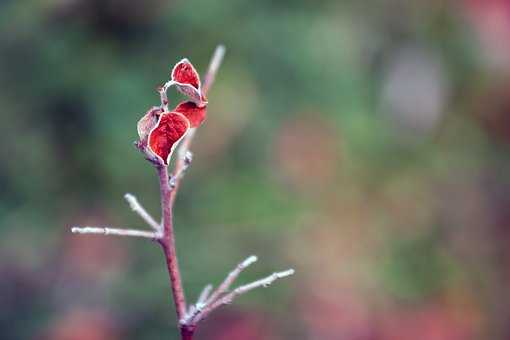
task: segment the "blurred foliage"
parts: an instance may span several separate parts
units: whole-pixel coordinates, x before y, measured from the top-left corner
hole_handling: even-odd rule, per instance
[[[172,64],[186,56],[203,72],[217,43],[227,45],[227,54],[209,98],[209,116],[193,143],[194,161],[179,195],[176,210],[177,243],[187,296],[191,301],[206,283],[218,283],[233,265],[249,254],[257,253],[262,261],[240,278],[244,282],[290,265],[297,269],[297,275],[266,290],[257,291],[222,309],[200,328],[199,339],[414,339],[423,340],[506,339],[510,336],[509,303],[505,288],[510,283],[509,181],[510,103],[510,6],[506,0],[418,1],[389,0],[367,1],[149,1],[87,0],[0,1],[0,101],[2,124],[0,139],[0,290],[0,338],[5,339],[176,339],[175,320],[162,254],[152,243],[138,240],[73,236],[68,231],[72,223],[137,227],[143,225],[122,200],[124,192],[133,192],[153,215],[158,216],[159,202],[156,174],[131,144],[136,139],[136,122],[149,107],[159,102],[155,88],[168,79]]]

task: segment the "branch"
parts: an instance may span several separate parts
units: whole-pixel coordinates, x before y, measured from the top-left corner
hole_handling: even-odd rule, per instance
[[[163,222],[163,236],[159,241],[164,251],[171,283],[173,297],[178,319],[181,326],[181,331],[183,338],[193,333],[193,329],[188,329],[189,325],[184,323],[187,317],[186,310],[186,303],[176,252],[172,216],[172,212],[177,193],[185,170],[189,167],[191,160],[189,148],[196,129],[190,129],[181,142],[177,153],[177,157],[174,169],[171,178],[169,182],[168,170],[167,166],[158,167],[158,173],[160,182]],[[212,84],[224,54],[224,47],[219,46],[216,50],[213,56],[208,70],[206,74],[204,85],[202,92],[204,96]],[[173,83],[169,80],[160,90],[163,105],[167,101],[166,91]]]
[[[177,257],[175,243],[175,236],[173,226],[173,215],[172,210],[173,204],[172,195],[174,191],[171,190],[169,184],[168,170],[167,166],[158,167],[158,173],[160,184],[161,201],[162,207],[163,229],[163,235],[159,240],[160,245],[162,246],[165,257],[170,278],[171,287],[174,303],[176,308],[177,318],[180,322],[186,315],[186,303]]]
[[[210,284],[206,285],[199,296],[197,300],[196,305],[199,305],[204,304],[213,288],[214,287]]]
[[[225,53],[225,45],[218,45],[216,48],[209,65],[208,70],[204,77],[204,81],[202,87],[202,91],[204,95],[207,93],[211,85],[214,83],[215,77],[224,57]]]
[[[183,177],[186,171],[191,164],[193,156],[193,154],[188,150],[188,146],[187,145],[183,147],[181,146],[178,151],[178,156],[183,159],[183,163],[181,167],[179,168],[175,174],[170,177],[169,185],[172,190],[175,189],[178,180],[179,182],[182,177]],[[193,134],[195,130],[196,129],[188,130],[188,134]],[[192,138],[192,136],[191,135],[188,139],[188,140]]]
[[[189,324],[190,321],[200,313],[205,306],[206,305],[205,303],[213,287],[210,283],[204,287],[204,288],[200,294],[195,304],[189,306],[188,311],[185,317],[181,322],[181,324],[185,325]]]
[[[230,272],[225,279],[212,294],[208,297],[209,294],[213,287],[210,284],[205,287],[199,297],[195,305],[191,305],[186,316],[181,323],[186,324],[191,322],[209,305],[213,303],[224,293],[225,293],[243,270],[253,263],[257,261],[257,256],[252,255],[237,265],[235,269]]]
[[[94,227],[86,226],[84,227],[72,227],[71,232],[79,234],[97,234],[106,235],[129,236],[136,237],[149,238],[155,240],[160,238],[162,236],[156,232],[139,230],[129,229],[122,229],[106,227]]]
[[[164,112],[168,112],[168,106],[169,102],[167,92],[169,86],[171,86],[172,82],[170,81],[159,87],[157,89],[160,96],[161,106],[160,106],[163,110]]]
[[[257,256],[252,255],[237,265],[235,269],[230,272],[225,279],[211,295],[204,304],[208,305],[215,302],[219,297],[229,289],[232,284],[243,270],[252,264],[257,261]]]
[[[125,193],[124,197],[130,206],[131,209],[135,212],[148,224],[157,232],[161,232],[161,225],[155,221],[152,217],[143,207],[139,202],[135,196],[129,193]]]
[[[235,298],[247,292],[257,288],[262,287],[266,288],[278,279],[284,278],[291,275],[295,273],[294,269],[290,269],[285,271],[280,272],[276,272],[267,277],[253,282],[239,287],[210,304],[205,307],[202,312],[197,315],[192,321],[192,324],[197,324],[201,320],[207,317],[212,311],[221,306],[226,304],[230,304]]]

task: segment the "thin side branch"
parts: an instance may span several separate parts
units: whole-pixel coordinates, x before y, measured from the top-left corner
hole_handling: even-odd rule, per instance
[[[169,102],[167,92],[169,86],[171,86],[172,82],[170,81],[166,83],[158,88],[158,91],[160,96],[161,106],[160,105],[161,109],[163,109],[164,112],[168,112],[168,106]]]
[[[195,305],[191,305],[186,316],[182,321],[183,324],[187,324],[193,321],[194,318],[197,318],[200,313],[208,306],[212,304],[223,294],[227,292],[229,288],[243,270],[252,264],[257,261],[257,257],[253,255],[247,258],[236,266],[236,268],[230,272],[222,283],[218,287],[209,297],[209,295],[213,287],[210,284],[205,287],[199,297]]]
[[[84,227],[72,227],[71,232],[79,234],[97,234],[106,235],[127,236],[147,238],[155,240],[160,238],[160,236],[157,232],[139,230],[129,229],[122,229],[106,227],[92,227],[86,226]]]
[[[216,48],[209,65],[208,70],[204,77],[204,81],[202,87],[202,91],[205,95],[214,81],[218,70],[222,62],[226,50],[224,45],[218,45]]]
[[[183,163],[170,178],[169,183],[170,188],[173,189],[177,186],[177,181],[180,181],[191,164],[193,155],[188,149],[188,145],[184,145],[184,142],[178,150],[178,156],[183,159]],[[188,130],[188,134],[192,134],[185,139],[190,140],[196,129]]]
[[[187,313],[183,320],[181,320],[181,324],[187,325],[188,323],[202,311],[206,304],[205,303],[209,295],[213,288],[214,287],[210,284],[209,284],[204,287],[198,298],[196,303],[189,306]]]
[[[211,284],[206,285],[198,297],[197,302],[193,305],[188,306],[188,311],[184,317],[180,322],[183,325],[188,325],[190,321],[200,313],[205,306],[205,301],[211,292],[212,288],[213,288]]]
[[[228,290],[232,284],[237,278],[243,270],[258,260],[257,256],[252,255],[247,258],[236,266],[236,268],[229,273],[225,279],[211,295],[204,304],[208,305],[214,303],[221,295],[228,291]]]
[[[139,202],[135,196],[129,193],[125,193],[124,197],[128,203],[131,209],[135,212],[149,225],[157,232],[161,232],[162,229],[160,224],[156,222],[152,216],[147,212]]]
[[[284,278],[293,275],[296,271],[293,269],[289,269],[287,270],[273,273],[267,277],[253,282],[239,287],[218,301],[222,303],[227,304],[232,302],[233,298],[256,288],[261,287],[267,288],[271,284],[278,279]]]
[[[257,288],[262,287],[266,288],[278,279],[284,278],[294,274],[295,273],[294,269],[290,269],[285,271],[280,272],[276,272],[267,277],[253,282],[239,287],[227,294],[217,300],[211,304],[206,306],[201,313],[200,313],[192,320],[193,324],[197,323],[201,320],[207,317],[212,311],[221,306],[226,304],[230,304],[235,298],[247,292]]]
[[[197,300],[196,305],[200,305],[204,304],[207,299],[213,288],[214,287],[210,284],[209,284],[207,285],[206,285],[199,296]]]

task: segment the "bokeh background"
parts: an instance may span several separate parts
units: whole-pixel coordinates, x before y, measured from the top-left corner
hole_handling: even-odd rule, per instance
[[[133,192],[153,215],[159,217],[158,182],[154,170],[131,144],[136,138],[136,122],[150,106],[159,104],[155,87],[167,80],[173,63],[186,56],[203,72],[217,43],[226,44],[227,55],[209,96],[209,116],[193,142],[194,162],[186,177],[176,205],[177,246],[188,299],[193,300],[207,282],[217,284],[238,261],[253,253],[261,260],[242,275],[239,284],[294,266],[297,275],[239,298],[233,305],[222,308],[201,325],[196,339],[449,340],[510,339],[510,157],[510,2],[503,0],[412,1],[404,0],[352,1],[235,1],[5,0],[0,3],[0,339],[100,340],[133,339],[177,339],[174,312],[161,250],[150,241],[100,236],[75,236],[68,231],[72,224],[143,227],[143,223],[122,200],[124,192]]]

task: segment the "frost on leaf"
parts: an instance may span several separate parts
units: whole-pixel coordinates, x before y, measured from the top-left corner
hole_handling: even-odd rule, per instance
[[[183,59],[174,66],[171,76],[173,81],[182,84],[188,84],[192,86],[198,90],[200,87],[200,81],[198,73],[188,59]]]
[[[206,107],[200,107],[196,105],[193,101],[188,101],[184,102],[181,102],[173,111],[181,113],[190,121],[191,127],[197,127],[205,120],[206,116]]]
[[[138,134],[140,138],[140,141],[145,142],[150,132],[156,125],[158,121],[159,116],[162,111],[160,107],[153,107],[148,110],[146,114],[139,120],[137,124],[137,128]]]
[[[161,159],[164,164],[168,165],[173,151],[179,141],[183,138],[190,127],[190,124],[187,118],[180,113],[176,112],[172,112],[168,113],[163,113],[160,117],[158,123],[150,133],[148,142],[150,150]]]
[[[190,98],[194,102],[203,107],[206,102],[204,98],[201,93],[201,87],[200,78],[198,73],[193,66],[187,59],[183,59],[175,65],[172,71],[171,75],[171,79],[179,91]]]

